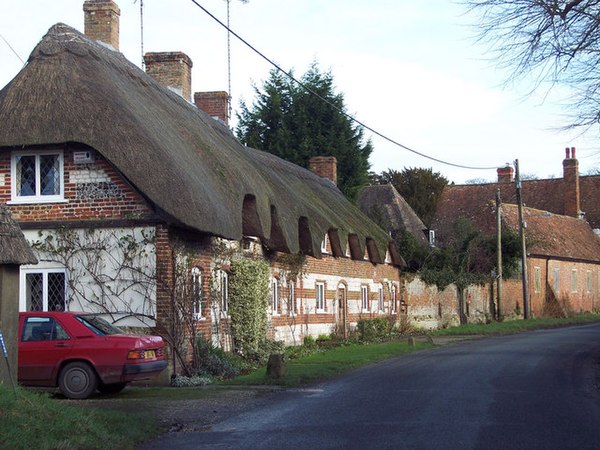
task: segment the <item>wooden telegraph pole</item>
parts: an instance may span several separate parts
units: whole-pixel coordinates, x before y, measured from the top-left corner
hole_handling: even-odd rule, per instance
[[[503,321],[502,308],[501,309],[502,302],[502,289],[503,277],[502,254],[501,223],[501,205],[500,190],[498,187],[496,194],[496,210],[497,232],[497,273],[496,277],[497,283],[497,294],[496,317],[498,321]]]
[[[524,229],[526,228],[526,224],[523,218],[520,174],[519,170],[518,159],[514,161],[515,167],[515,180],[518,209],[519,231],[521,243],[521,249],[522,253],[521,257],[522,265],[522,278],[523,300],[523,313],[526,320],[530,318],[529,298],[528,281],[527,259],[526,252],[526,246]]]

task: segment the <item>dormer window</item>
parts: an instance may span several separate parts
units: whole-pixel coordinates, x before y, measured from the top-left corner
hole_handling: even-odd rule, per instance
[[[435,231],[433,230],[428,230],[428,239],[430,247],[434,247],[436,244]]]
[[[11,197],[12,203],[29,203],[54,202],[64,200],[64,190],[63,181],[64,175],[63,152],[56,150],[49,151],[33,151],[13,152],[11,160]]]
[[[328,253],[328,247],[329,241],[328,234],[325,234],[325,235],[321,243],[321,253]]]

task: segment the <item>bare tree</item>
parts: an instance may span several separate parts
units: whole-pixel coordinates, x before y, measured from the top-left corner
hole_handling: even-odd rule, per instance
[[[489,44],[501,67],[512,69],[510,80],[527,76],[534,80],[534,89],[539,88],[542,83],[550,83],[551,87],[559,84],[571,87],[574,93],[572,100],[572,121],[566,128],[581,127],[589,127],[600,123],[600,0],[464,0],[471,13],[478,14],[478,31],[480,40]]]

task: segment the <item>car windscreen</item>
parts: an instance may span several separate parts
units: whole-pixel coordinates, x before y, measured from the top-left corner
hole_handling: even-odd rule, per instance
[[[124,334],[124,331],[113,325],[104,319],[98,316],[94,315],[79,315],[75,318],[96,334],[101,336],[105,335]]]

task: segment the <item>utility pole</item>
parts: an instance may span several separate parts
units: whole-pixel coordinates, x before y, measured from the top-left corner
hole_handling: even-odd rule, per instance
[[[498,188],[496,192],[496,211],[497,233],[497,294],[496,317],[499,322],[503,320],[502,310],[501,308],[502,302],[502,287],[503,279],[502,250],[501,227],[501,206],[500,189]]]
[[[518,160],[517,158],[514,162],[515,166],[515,175],[516,193],[518,208],[519,231],[521,242],[521,248],[522,254],[521,258],[522,266],[522,278],[523,300],[523,309],[524,319],[526,320],[530,318],[529,303],[528,274],[526,248],[525,235],[524,231],[526,225],[523,219],[523,211],[521,191],[521,184]]]

